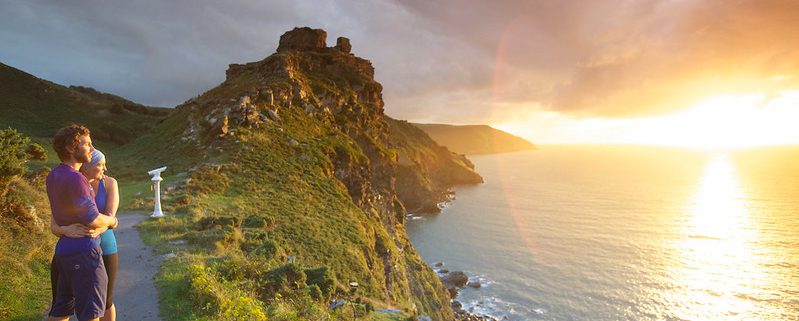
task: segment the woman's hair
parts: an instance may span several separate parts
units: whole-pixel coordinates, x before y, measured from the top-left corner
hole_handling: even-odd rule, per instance
[[[90,135],[90,131],[85,127],[73,124],[71,124],[58,130],[53,140],[53,146],[61,161],[65,161],[69,159],[71,153],[66,149],[69,147],[76,148],[78,144],[80,136]]]
[[[102,161],[105,160],[105,155],[101,152],[99,150],[95,149],[91,154],[91,158],[89,162],[82,164],[80,169],[82,170],[87,167],[94,166],[95,166]]]

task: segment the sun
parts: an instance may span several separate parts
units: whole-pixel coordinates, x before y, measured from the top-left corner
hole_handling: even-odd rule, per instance
[[[799,119],[799,91],[778,93],[771,96],[761,93],[715,95],[704,99],[683,111],[664,116],[640,119],[637,124],[640,143],[648,144],[667,145],[712,150],[748,148],[762,146],[792,144],[796,144],[799,139],[799,133],[796,129],[795,120]]]

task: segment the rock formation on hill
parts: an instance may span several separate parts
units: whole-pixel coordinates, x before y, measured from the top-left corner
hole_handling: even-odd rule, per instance
[[[335,47],[326,47],[326,33],[320,29],[297,28],[281,36],[277,52],[261,61],[230,65],[222,84],[178,106],[174,115],[143,140],[161,139],[167,132],[178,133],[179,141],[166,143],[164,154],[184,153],[214,163],[212,170],[195,169],[189,174],[187,190],[203,178],[192,173],[202,172],[208,177],[220,177],[218,187],[207,187],[209,196],[189,196],[189,209],[214,222],[238,222],[236,218],[227,219],[229,212],[193,207],[215,197],[232,197],[245,200],[237,203],[239,213],[231,214],[249,220],[253,215],[270,222],[267,234],[251,240],[257,233],[234,223],[232,228],[244,236],[239,246],[246,255],[254,255],[251,249],[261,248],[263,242],[274,242],[275,250],[266,251],[268,258],[279,261],[290,257],[300,257],[300,264],[324,267],[335,281],[330,293],[344,293],[348,281],[356,281],[364,299],[437,320],[451,320],[454,316],[449,304],[449,295],[434,273],[420,258],[408,240],[404,227],[407,203],[415,210],[427,210],[446,198],[446,192],[453,184],[482,182],[469,161],[437,145],[422,132],[405,123],[389,119],[383,112],[382,86],[374,78],[374,69],[371,63],[350,53],[352,48],[348,39],[339,37]],[[164,156],[159,161],[179,169],[188,165]],[[204,225],[195,233],[206,233],[208,226]],[[144,144],[133,144],[130,154]],[[267,290],[263,295],[275,295]],[[266,304],[273,302],[263,297]]]

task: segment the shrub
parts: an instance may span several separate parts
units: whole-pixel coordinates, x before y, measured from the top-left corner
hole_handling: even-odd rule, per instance
[[[218,166],[208,166],[206,165],[195,170],[190,173],[189,177],[186,181],[186,188],[189,193],[194,194],[211,194],[223,191],[227,188],[230,183],[230,179],[221,172],[221,168]]]
[[[4,191],[7,184],[11,177],[25,173],[26,168],[25,165],[30,156],[26,153],[30,139],[24,136],[11,127],[4,130],[0,130],[0,191]],[[39,149],[44,150],[37,145]]]
[[[260,285],[259,293],[264,300],[265,301],[274,298],[277,293],[285,293],[305,287],[306,275],[299,265],[292,263],[288,263],[273,269],[266,273],[263,278],[264,283]]]
[[[212,269],[195,264],[190,267],[190,279],[189,294],[197,306],[205,312],[222,320],[268,320],[260,302],[248,296],[242,291],[230,285],[218,280]]]
[[[251,228],[264,228],[268,226],[273,225],[275,219],[271,218],[266,218],[259,216],[253,215],[245,217],[242,223],[242,227]]]
[[[46,151],[44,149],[41,145],[35,143],[31,143],[26,150],[26,154],[27,154],[29,160],[46,161],[47,159]]]
[[[245,257],[240,254],[235,252],[232,252],[221,259],[220,259],[214,267],[226,280],[235,281],[246,281],[258,279],[270,269],[269,263],[259,258]]]
[[[311,288],[315,287],[320,291],[320,297],[313,297],[317,300],[327,300],[330,296],[334,288],[335,282],[335,276],[333,276],[327,266],[310,269],[305,269],[304,272],[307,278],[306,282]],[[314,290],[312,289],[312,296]]]
[[[269,259],[276,258],[282,254],[282,250],[277,243],[271,240],[265,240],[261,245],[255,248],[252,252],[252,254],[257,255],[265,259]]]
[[[197,222],[197,226],[199,230],[206,230],[212,228],[229,226],[234,227],[238,227],[241,225],[241,221],[238,217],[225,215],[225,216],[204,217]]]

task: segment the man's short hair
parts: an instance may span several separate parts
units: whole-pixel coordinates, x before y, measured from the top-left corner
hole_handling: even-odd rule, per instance
[[[71,124],[58,130],[53,139],[53,146],[61,161],[67,161],[70,157],[70,153],[67,148],[69,147],[76,148],[79,142],[80,137],[86,135],[90,135],[90,131],[86,127],[74,124]]]

